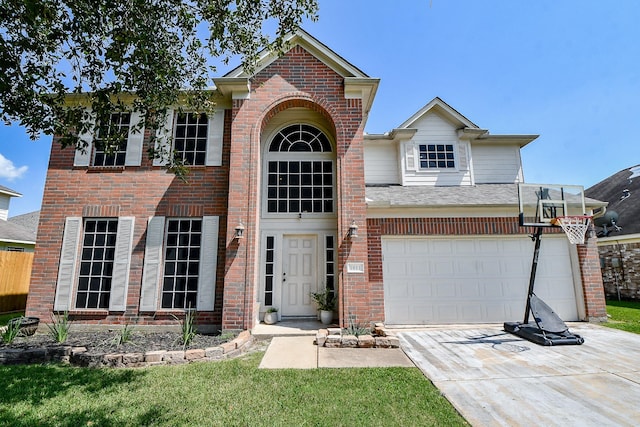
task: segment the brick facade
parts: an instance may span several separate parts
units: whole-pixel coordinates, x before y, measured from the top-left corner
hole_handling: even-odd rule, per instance
[[[38,239],[27,306],[27,316],[36,316],[48,322],[52,313],[57,279],[65,217],[115,217],[132,216],[136,218],[133,240],[126,311],[114,313],[103,310],[70,312],[72,319],[90,324],[176,324],[172,315],[180,316],[182,312],[172,312],[141,314],[138,309],[139,304],[146,235],[147,219],[152,216],[193,216],[212,215],[226,218],[229,155],[230,117],[225,117],[226,139],[222,167],[192,167],[186,182],[152,164],[150,159],[143,157],[141,167],[114,168],[73,167],[74,151],[69,149],[62,150],[57,140],[53,141],[41,211]],[[206,324],[221,324],[221,318],[224,263],[218,263],[217,275],[215,311],[198,313],[198,322]],[[224,242],[219,242],[218,259],[224,259]],[[145,150],[149,147],[149,132],[147,130],[143,146]],[[221,233],[226,232],[226,221],[221,221]]]
[[[140,310],[147,235],[147,219],[157,216],[194,218],[212,215],[219,218],[215,302],[213,311],[198,311],[197,323],[227,330],[245,330],[253,327],[257,318],[256,303],[260,298],[262,191],[262,149],[266,134],[281,115],[291,111],[302,112],[323,121],[335,148],[335,186],[336,274],[338,285],[338,321],[345,327],[350,319],[359,324],[384,321],[384,303],[381,238],[385,235],[493,235],[524,234],[514,218],[437,218],[367,219],[364,174],[364,108],[362,99],[345,95],[345,78],[299,45],[249,78],[250,90],[247,96],[232,97],[224,117],[224,135],[221,166],[191,166],[186,183],[144,157],[140,166],[113,167],[74,167],[74,150],[61,150],[58,141],[54,139],[44,193],[31,285],[26,314],[48,321],[53,309],[66,218],[135,217],[135,223],[125,310],[121,312],[102,310],[71,310],[71,319],[91,324],[138,324],[167,325],[176,323],[173,316],[182,314],[182,310],[163,310],[144,312]],[[599,264],[594,240],[578,248],[585,295],[585,310],[590,320],[605,317],[601,282],[597,280]],[[352,222],[358,226],[358,238],[350,238],[347,233]],[[235,239],[235,228],[241,224],[245,227],[244,239]],[[347,272],[347,265],[353,263],[363,267],[365,272]],[[149,148],[150,137],[148,129],[143,144],[143,152]]]
[[[320,114],[333,124],[337,150],[337,162],[336,209],[338,213],[338,258],[339,272],[349,260],[367,261],[366,240],[349,240],[344,237],[352,220],[361,225],[361,232],[366,235],[366,208],[364,192],[363,118],[361,100],[345,99],[343,78],[305,50],[298,46],[251,78],[251,93],[249,99],[234,101],[232,114],[231,171],[242,170],[242,174],[231,174],[229,185],[229,206],[227,224],[227,260],[232,260],[226,268],[223,319],[223,325],[231,329],[246,329],[252,327],[255,316],[253,302],[257,300],[259,267],[258,263],[260,203],[260,146],[262,131],[273,117],[290,108],[303,108]],[[345,319],[345,307],[361,321],[369,321],[369,296],[357,291],[366,285],[366,275],[340,277],[339,297],[340,319]],[[247,230],[245,239],[233,246],[233,230],[238,223],[244,224]]]

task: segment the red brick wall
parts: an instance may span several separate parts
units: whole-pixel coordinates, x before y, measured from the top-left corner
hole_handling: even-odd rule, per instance
[[[275,115],[289,108],[302,107],[321,114],[334,126],[337,145],[337,198],[336,203],[338,215],[338,263],[340,271],[346,262],[356,260],[367,264],[366,239],[347,241],[345,235],[352,220],[359,224],[361,234],[366,236],[364,178],[362,106],[360,100],[346,100],[344,94],[344,79],[301,47],[294,47],[291,51],[251,78],[251,91],[249,99],[234,101],[231,154],[231,166],[227,240],[228,244],[223,317],[223,327],[227,329],[246,329],[252,327],[255,318],[253,302],[257,300],[258,281],[260,196],[260,140],[263,129]],[[367,273],[358,275],[340,276],[339,300],[341,309],[340,318],[344,322],[345,307],[362,322],[370,318],[370,298],[365,291]],[[239,222],[246,226],[246,238],[234,246],[232,231]]]
[[[517,218],[506,217],[502,218],[392,218],[368,219],[369,273],[369,292],[379,297],[373,301],[381,301],[382,308],[380,310],[384,313],[383,300],[383,279],[381,237],[385,235],[407,236],[460,235],[507,235],[533,233],[533,228],[523,228],[519,226]],[[585,310],[588,321],[601,321],[606,319],[606,312],[602,280],[596,242],[593,238],[587,240],[586,244],[577,246],[579,262],[585,300]],[[544,233],[562,233],[560,229],[546,229]]]
[[[598,250],[593,223],[587,233],[587,237],[585,243],[577,246],[582,283],[585,301],[586,316],[588,321],[602,322],[607,320],[606,303]]]
[[[140,167],[110,168],[73,167],[74,151],[70,149],[61,150],[57,140],[53,142],[43,199],[35,257],[27,306],[27,315],[40,317],[44,322],[49,321],[53,308],[63,231],[66,217],[136,216],[127,301],[127,308],[125,313],[109,313],[101,310],[93,312],[72,312],[72,319],[92,324],[121,324],[125,322],[143,324],[176,324],[169,313],[158,314],[154,317],[140,315],[138,310],[146,236],[147,220],[150,216],[194,216],[211,215],[220,216],[220,236],[226,235],[226,216],[229,161],[229,141],[230,117],[228,113],[224,123],[226,129],[223,156],[223,167],[191,167],[186,183],[159,167],[153,167],[150,159],[144,156]],[[219,239],[219,247],[215,310],[211,312],[198,313],[198,323],[219,325],[221,321],[225,247],[223,239]],[[144,145],[147,150],[149,141],[149,131],[146,132]]]

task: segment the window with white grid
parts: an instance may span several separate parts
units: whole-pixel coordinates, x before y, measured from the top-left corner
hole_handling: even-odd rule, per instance
[[[272,161],[268,163],[267,211],[271,213],[333,213],[333,161]]]
[[[325,270],[326,287],[330,292],[334,301],[337,295],[336,282],[336,270],[335,247],[335,241],[334,236],[327,235],[329,236],[325,236]]]
[[[274,285],[275,273],[275,236],[267,236],[266,240],[265,257],[265,287],[264,302],[265,306],[272,306],[273,304]]]
[[[162,308],[175,309],[196,308],[201,245],[202,219],[168,219],[166,224],[163,284],[161,302]]]
[[[95,140],[94,162],[94,166],[124,166],[126,157],[127,143],[131,118],[131,113],[126,113],[121,112],[117,113],[111,113],[108,124],[103,128],[99,128]]]
[[[296,124],[286,127],[278,132],[271,142],[269,148],[269,152],[332,152],[331,145],[326,135],[321,131],[313,126],[306,124]]]
[[[455,168],[454,145],[452,144],[419,144],[419,159],[420,169],[446,169]]]
[[[175,119],[174,134],[173,138],[174,150],[178,158],[188,165],[205,165],[206,161],[208,126],[208,116],[204,113],[177,113]]]
[[[86,219],[83,235],[83,240],[80,264],[80,268],[75,306],[79,309],[108,309],[111,288],[118,223],[118,219]]]

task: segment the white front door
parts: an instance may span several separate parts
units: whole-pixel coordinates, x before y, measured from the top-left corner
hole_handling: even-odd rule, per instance
[[[312,316],[316,314],[316,307],[309,294],[317,290],[318,273],[317,260],[317,235],[290,235],[283,238],[284,243],[282,289],[282,305],[281,312],[283,316]]]

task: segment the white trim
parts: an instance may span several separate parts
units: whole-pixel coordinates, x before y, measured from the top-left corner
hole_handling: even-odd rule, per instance
[[[158,293],[158,289],[160,285],[160,279],[162,271],[165,228],[165,216],[155,216],[148,219],[146,238],[140,301],[139,307],[140,311],[156,311],[159,304]]]
[[[172,142],[174,123],[174,109],[171,108],[167,109],[163,124],[156,130],[155,149],[158,153],[158,151],[166,150],[169,156],[172,156]],[[162,158],[153,158],[153,166],[163,166],[167,165],[168,159],[164,157]]]
[[[61,248],[59,265],[53,309],[56,311],[66,311],[70,310],[76,279],[78,251],[83,225],[83,219],[80,217],[66,217]]]
[[[90,166],[93,158],[92,154],[93,148],[94,131],[95,121],[95,117],[91,109],[87,109],[87,113],[90,117],[89,128],[86,132],[82,133],[78,136],[81,141],[85,141],[88,145],[84,150],[76,149],[74,156],[74,166],[86,167]]]
[[[196,306],[198,311],[213,311],[215,303],[215,291],[216,281],[217,263],[219,220],[219,216],[202,216],[202,222],[200,248],[200,255],[198,279],[197,301]]]
[[[145,128],[137,129],[144,117],[138,112],[131,112],[130,119],[125,160],[124,166],[139,166],[141,165]]]
[[[135,228],[135,217],[119,217],[116,238],[115,251],[113,265],[111,291],[110,289],[109,311],[124,311],[126,310],[132,247]]]
[[[213,114],[208,116],[207,142],[205,166],[221,166],[222,164],[223,145],[224,133],[224,127],[225,109],[215,109]]]
[[[614,244],[621,244],[640,243],[640,233],[634,233],[636,234],[621,235],[611,236],[598,238],[597,242],[598,246],[608,246]]]

